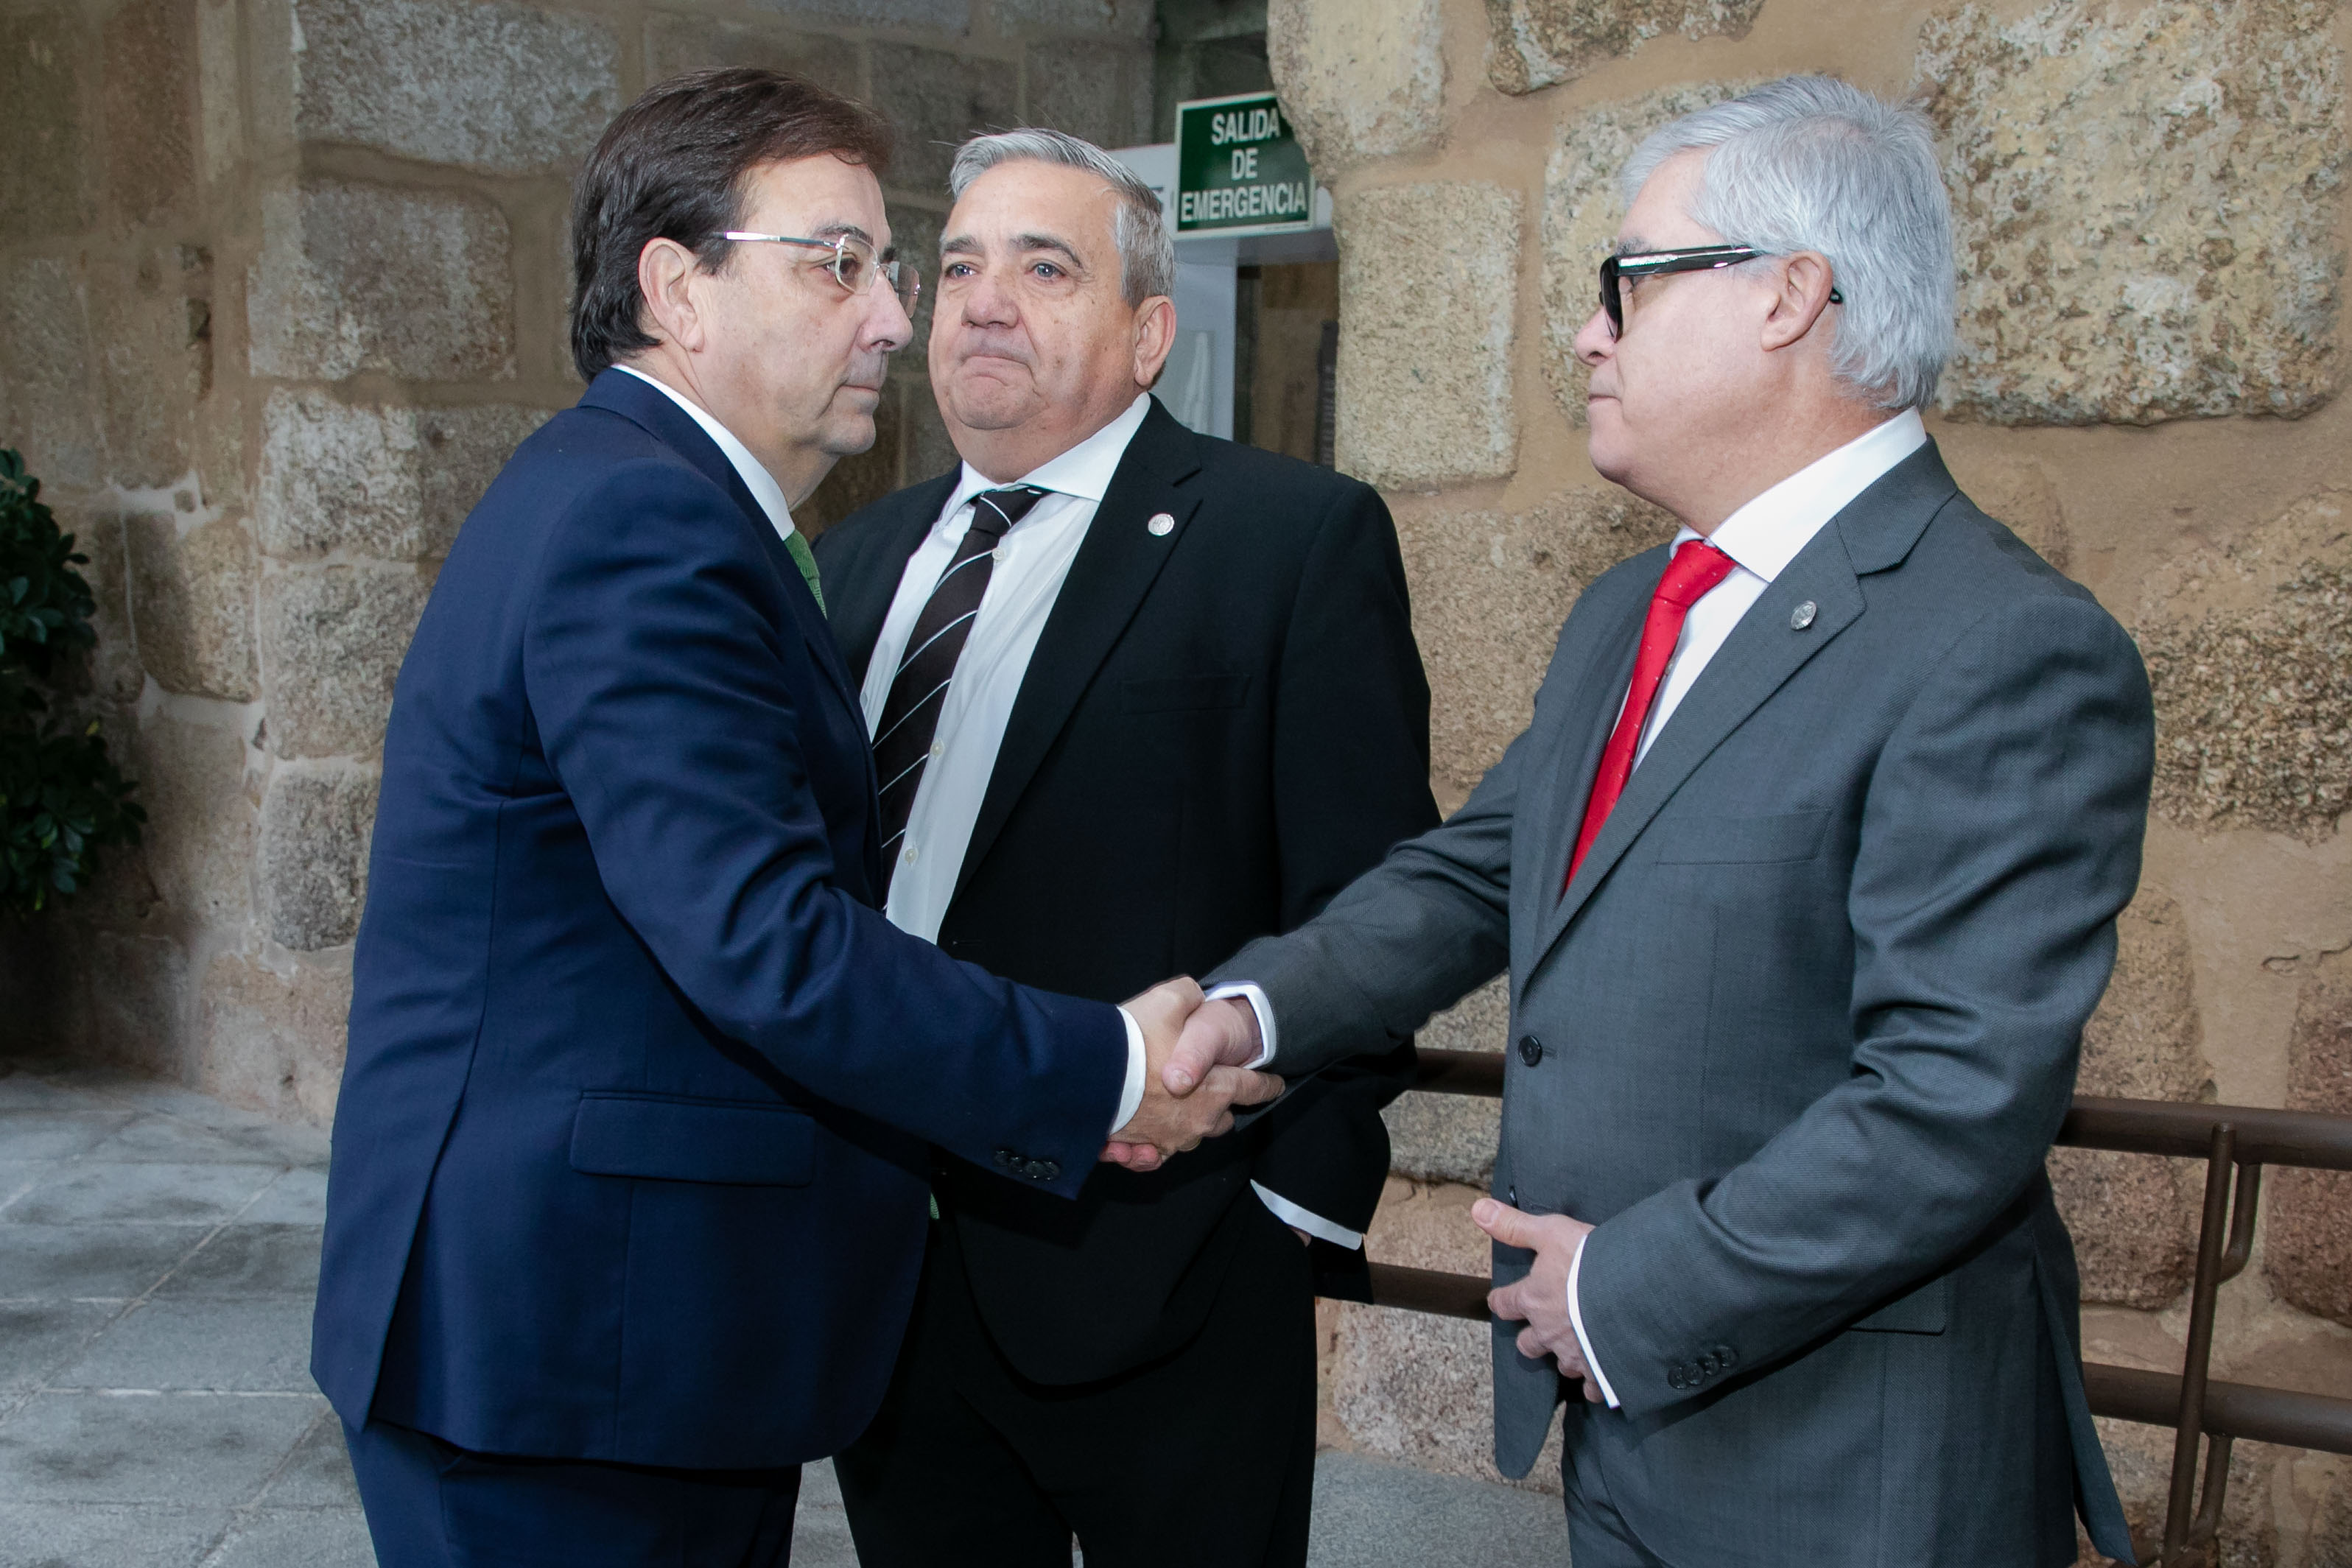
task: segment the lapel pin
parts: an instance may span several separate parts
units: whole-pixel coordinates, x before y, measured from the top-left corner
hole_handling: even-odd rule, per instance
[[[1790,615],[1790,623],[1792,630],[1801,631],[1807,629],[1814,621],[1817,612],[1816,604],[1811,601],[1805,601],[1795,607]]]
[[[1161,512],[1151,516],[1147,524],[1148,532],[1156,537],[1165,537],[1173,531],[1175,522],[1171,514]]]

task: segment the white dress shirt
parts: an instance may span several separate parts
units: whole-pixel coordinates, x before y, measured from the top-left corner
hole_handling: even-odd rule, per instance
[[[650,384],[685,411],[721,450],[781,538],[788,539],[797,531],[790,514],[789,504],[777,480],[731,431],[698,405],[660,380],[625,364],[615,367]],[[1118,1109],[1109,1127],[1114,1132],[1131,1120],[1142,1098],[1146,1048],[1139,1023],[1123,1007],[1118,1009],[1128,1040],[1129,1063]],[[879,708],[870,695],[866,702],[870,733]],[[935,941],[938,920],[934,917],[929,929],[919,934]],[[901,626],[898,636],[902,645],[907,629]],[[967,820],[963,835],[968,838],[971,823]],[[1003,725],[999,720],[996,735],[1001,739]],[[1135,413],[1135,424],[1140,424],[1140,413]]]
[[[918,785],[885,910],[895,925],[929,941],[937,940],[1027,665],[1097,508],[1150,403],[1148,392],[1102,429],[1015,482],[1048,491],[1001,538],[985,591],[944,696],[930,756]],[[861,697],[870,733],[877,728],[912,628],[968,531],[975,495],[1002,487],[965,465],[939,517],[910,556],[870,656]]]
[[[1832,517],[1927,440],[1919,413],[1907,409],[1757,496],[1705,537],[1686,526],[1677,531],[1671,548],[1702,538],[1734,560],[1734,569],[1687,612],[1676,645],[1646,719],[1636,756],[1636,768],[1664,725],[1731,632],[1783,570]],[[1583,1358],[1608,1406],[1620,1404],[1591,1348],[1581,1320],[1578,1291],[1583,1242],[1580,1241],[1570,1269],[1567,1290],[1569,1313]],[[1621,720],[1631,690],[1618,708]]]
[[[967,850],[1028,664],[1104,494],[1151,405],[1145,392],[1101,430],[1012,483],[1048,491],[1000,538],[988,583],[942,703],[929,758],[919,779],[886,906],[887,916],[903,930],[935,942],[954,894]],[[909,558],[870,657],[861,698],[870,734],[877,731],[912,628],[969,529],[974,496],[1001,486],[965,464],[936,521]],[[1360,1237],[1259,1188],[1261,1197],[1284,1221],[1347,1246],[1360,1245]],[[1116,1128],[1130,1119],[1143,1093],[1146,1054],[1139,1030],[1129,1021],[1129,1072]]]

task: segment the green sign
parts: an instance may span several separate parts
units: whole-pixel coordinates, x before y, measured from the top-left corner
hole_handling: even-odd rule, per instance
[[[1176,231],[1179,235],[1243,229],[1309,227],[1314,213],[1314,183],[1307,159],[1273,92],[1182,102],[1177,106],[1178,203]]]

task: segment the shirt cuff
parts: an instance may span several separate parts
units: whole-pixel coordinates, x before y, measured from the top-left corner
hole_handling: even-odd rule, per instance
[[[1247,1001],[1255,1018],[1261,1043],[1257,1056],[1245,1066],[1254,1069],[1264,1067],[1274,1060],[1276,1048],[1276,1022],[1269,999],[1258,986],[1246,982],[1228,982],[1217,986],[1206,992],[1205,1000],[1212,1001],[1239,997]]]
[[[1254,1180],[1252,1189],[1270,1211],[1283,1222],[1317,1238],[1352,1250],[1361,1249],[1364,1239],[1363,1233],[1349,1229],[1307,1210],[1273,1192]]]
[[[1128,1049],[1128,1065],[1118,1110],[1109,1130],[1114,1134],[1134,1119],[1144,1096],[1148,1055],[1144,1036],[1139,1023],[1124,1006],[1117,1009],[1126,1031]]]
[[[1579,1284],[1582,1252],[1591,1232],[1580,1239],[1571,1261],[1566,1289],[1568,1312],[1576,1338],[1588,1372],[1598,1386],[1608,1406],[1613,1409],[1620,1407],[1620,1403],[1595,1356],[1581,1320],[1579,1300]]]

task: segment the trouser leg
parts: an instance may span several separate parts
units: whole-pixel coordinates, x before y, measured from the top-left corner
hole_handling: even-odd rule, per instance
[[[372,1420],[362,1429],[344,1431],[382,1568],[786,1568],[800,1477],[798,1466],[750,1471],[692,1470],[478,1453],[460,1449],[425,1434]]]
[[[1569,1561],[1576,1568],[1670,1568],[1665,1563],[1644,1548],[1609,1498],[1605,1482],[1589,1446],[1570,1442],[1562,1456],[1562,1480],[1570,1544]]]
[[[343,1431],[379,1568],[453,1568],[442,1531],[438,1488],[441,1454],[424,1434],[373,1421],[360,1429],[344,1423]]]
[[[875,1421],[834,1463],[862,1568],[1069,1568],[1072,1531],[1002,1435],[981,1417],[957,1387],[957,1361],[973,1353],[968,1303],[952,1299],[963,1291],[961,1263],[940,1258],[937,1225],[922,1288],[888,1391]],[[942,1266],[953,1270],[952,1291],[943,1301]]]
[[[1002,1568],[1066,1568],[1073,1532],[1084,1545],[1088,1568],[1299,1568],[1306,1559],[1312,1503],[1315,1390],[1313,1300],[1305,1250],[1288,1230],[1255,1207],[1207,1323],[1192,1343],[1156,1363],[1095,1384],[1047,1386],[1023,1378],[993,1347],[971,1299],[953,1233],[936,1227],[920,1306],[880,1417],[835,1463],[863,1563],[869,1568],[929,1568],[942,1562]]]
[[[1306,1560],[1312,1503],[1316,1381],[1313,1295],[1305,1248],[1252,1197],[1231,1221],[1244,1226],[1207,1320],[1192,1341],[1160,1360],[1097,1384],[1063,1388],[1029,1384],[997,1357],[969,1385],[975,1407],[997,1425],[1081,1541],[1089,1568],[1301,1568]]]

